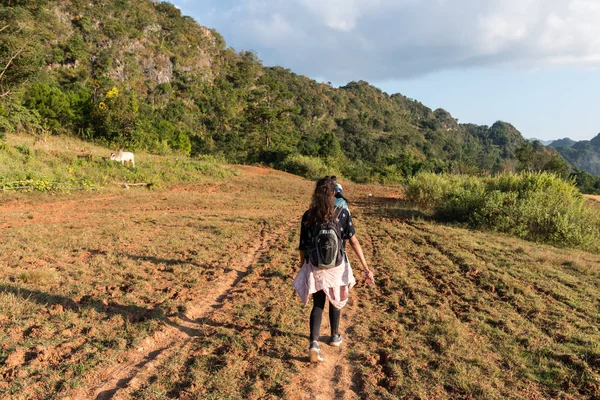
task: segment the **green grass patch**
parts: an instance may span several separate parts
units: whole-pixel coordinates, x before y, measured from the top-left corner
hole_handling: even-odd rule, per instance
[[[169,187],[175,184],[226,178],[235,174],[233,170],[225,166],[224,161],[217,157],[207,156],[192,158],[185,156],[154,156],[143,153],[136,154],[136,163],[134,167],[109,160],[111,150],[93,147],[77,140],[68,138],[53,137],[50,143],[36,143],[33,137],[16,137],[10,137],[0,148],[0,191],[68,192],[75,190],[95,190],[111,185],[137,184],[151,188],[158,187]]]

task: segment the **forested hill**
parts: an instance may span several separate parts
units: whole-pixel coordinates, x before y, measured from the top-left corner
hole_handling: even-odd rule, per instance
[[[460,123],[443,109],[433,110],[400,94],[389,95],[365,82],[352,82],[340,88],[317,82],[279,67],[265,68],[253,52],[235,52],[216,31],[199,25],[170,4],[144,0],[0,0],[0,128],[2,132],[27,131],[35,134],[66,133],[132,150],[142,149],[161,154],[174,151],[191,155],[208,154],[223,155],[229,162],[246,163],[260,162],[307,176],[334,171],[356,180],[395,181],[422,169],[468,172],[526,169],[544,169],[566,174],[569,167],[556,152],[529,144],[513,126],[504,122],[496,122],[491,127]]]

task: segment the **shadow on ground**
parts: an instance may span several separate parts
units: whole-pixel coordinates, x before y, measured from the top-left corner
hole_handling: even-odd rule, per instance
[[[181,259],[171,259],[140,255],[121,253],[117,253],[117,255],[126,257],[134,261],[150,262],[155,265],[163,265],[167,266],[182,265],[192,265],[198,267],[206,267],[206,266],[193,261],[191,258]],[[84,249],[92,255],[97,256],[107,256],[108,254],[106,251],[94,249]]]
[[[110,301],[105,302],[87,295],[76,301],[71,298],[63,296],[51,294],[44,292],[20,287],[12,285],[0,284],[0,293],[9,293],[28,301],[33,301],[44,306],[61,305],[64,309],[79,312],[84,308],[92,309],[109,317],[116,315],[121,315],[130,322],[140,322],[151,319],[167,320],[163,310],[157,307],[151,308],[147,308],[134,305],[123,305]]]

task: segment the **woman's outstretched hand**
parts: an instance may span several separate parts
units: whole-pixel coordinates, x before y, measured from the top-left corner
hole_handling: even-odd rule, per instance
[[[365,269],[364,272],[364,276],[366,285],[370,285],[374,284],[374,276],[373,272],[368,269]]]
[[[370,285],[374,284],[374,275],[372,271],[370,271],[367,265],[362,248],[356,236],[352,236],[349,240],[350,245],[353,250],[358,257],[364,270],[364,276],[366,285]]]

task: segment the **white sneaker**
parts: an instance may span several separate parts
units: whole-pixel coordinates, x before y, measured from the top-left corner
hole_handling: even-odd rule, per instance
[[[339,347],[342,343],[342,338],[340,334],[335,334],[337,335],[332,336],[329,343],[332,346]]]
[[[324,360],[321,354],[321,350],[320,347],[316,341],[314,341],[310,344],[309,351],[309,356],[310,362],[320,362],[324,361]]]

